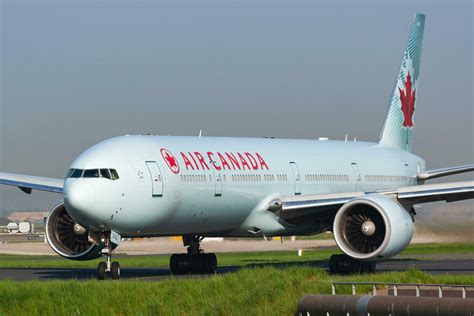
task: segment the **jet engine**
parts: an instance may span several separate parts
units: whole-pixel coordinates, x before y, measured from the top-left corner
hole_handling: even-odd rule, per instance
[[[49,244],[56,253],[65,258],[73,260],[89,260],[101,257],[101,246],[94,244],[89,241],[89,231],[74,221],[67,212],[63,202],[59,202],[49,213],[46,222],[46,237]]]
[[[333,226],[333,230],[336,242],[341,250],[350,257],[364,261],[375,261],[384,260],[394,256],[407,247],[411,240],[413,235],[413,223],[410,215],[401,204],[385,196],[377,194],[371,194],[351,200],[343,205],[336,215]]]

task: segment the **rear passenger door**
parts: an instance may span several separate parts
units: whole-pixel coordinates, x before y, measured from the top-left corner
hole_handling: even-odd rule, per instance
[[[301,180],[299,170],[295,162],[289,162],[290,165],[293,177],[294,183],[294,194],[296,195],[300,195],[301,193]]]

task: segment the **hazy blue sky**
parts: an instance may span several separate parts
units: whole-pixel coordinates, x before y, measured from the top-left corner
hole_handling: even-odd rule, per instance
[[[473,137],[473,1],[461,1],[285,2],[206,2],[192,3],[85,1],[1,1],[1,29],[0,170],[62,178],[73,159],[89,146],[109,137],[131,133],[195,135],[203,128],[204,135],[271,136],[294,138],[314,138],[322,136],[343,140],[345,133],[360,140],[377,141],[412,19],[417,11],[427,14],[422,63],[422,76],[418,90],[414,152],[426,159],[431,168],[474,162]],[[0,209],[43,209],[51,206],[61,196],[35,192],[29,197],[14,188],[1,188]]]

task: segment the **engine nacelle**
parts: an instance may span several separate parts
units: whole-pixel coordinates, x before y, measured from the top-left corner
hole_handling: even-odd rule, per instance
[[[340,249],[346,254],[358,260],[373,261],[384,260],[395,256],[408,246],[413,236],[413,223],[410,214],[405,210],[401,204],[387,197],[377,194],[371,194],[362,197],[356,198],[343,205],[336,215],[333,226],[333,230],[336,242]]]
[[[101,247],[92,243],[88,240],[89,231],[74,221],[68,214],[63,202],[59,202],[49,213],[46,222],[46,237],[49,244],[56,253],[65,258],[73,260],[91,260],[101,257]]]

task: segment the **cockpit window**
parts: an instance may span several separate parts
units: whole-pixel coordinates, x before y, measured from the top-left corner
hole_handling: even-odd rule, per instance
[[[110,173],[108,169],[100,169],[100,176],[108,179],[111,179],[111,177]]]
[[[85,170],[79,169],[69,169],[69,170],[66,177],[69,178],[100,178],[98,177],[105,178],[111,180],[115,180],[119,179],[118,172],[114,169],[107,169],[103,168],[105,169],[89,169]]]
[[[116,170],[114,169],[110,169],[111,177],[112,180],[116,180],[119,179],[119,176]]]
[[[89,170],[85,170],[84,173],[83,177],[86,178],[98,178],[99,176],[99,170],[97,169],[87,169]]]
[[[66,178],[72,177],[71,176],[75,169],[69,169],[66,175]]]
[[[72,178],[80,178],[82,176],[83,170],[79,169],[72,169],[73,171],[70,176]]]

